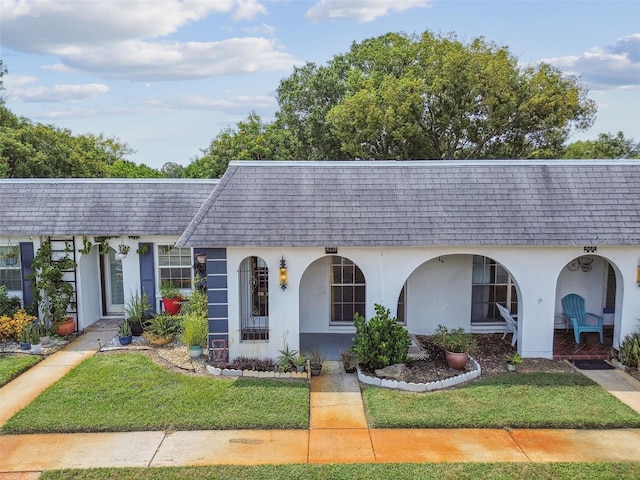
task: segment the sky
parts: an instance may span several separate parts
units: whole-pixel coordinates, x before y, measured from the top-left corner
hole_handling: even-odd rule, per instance
[[[255,112],[266,122],[272,121],[277,110],[276,92],[279,82],[308,61],[323,65],[335,55],[348,52],[352,44],[390,32],[455,34],[464,43],[479,37],[509,49],[523,67],[543,60],[580,79],[598,106],[597,120],[590,130],[572,135],[570,141],[596,139],[599,133],[619,132],[640,142],[640,1],[528,0],[55,0],[0,0],[0,56],[9,72],[3,79],[7,108],[34,121],[70,129],[75,134],[93,133],[117,138],[136,151],[127,159],[160,169],[167,161],[185,165],[199,157],[215,136]]]

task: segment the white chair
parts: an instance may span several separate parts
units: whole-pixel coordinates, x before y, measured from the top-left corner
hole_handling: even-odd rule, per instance
[[[496,303],[496,305],[506,323],[504,333],[502,338],[504,339],[509,332],[513,333],[511,345],[512,347],[516,345],[518,335],[517,330],[517,321],[513,319],[513,318],[509,310],[505,307],[501,305]]]

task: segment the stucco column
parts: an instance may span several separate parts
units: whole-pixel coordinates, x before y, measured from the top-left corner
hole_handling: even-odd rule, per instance
[[[528,275],[518,275],[519,284],[518,335],[518,350],[523,357],[532,357],[553,358],[553,350],[554,322],[557,272],[555,268],[550,268],[541,261],[538,266],[528,265]]]

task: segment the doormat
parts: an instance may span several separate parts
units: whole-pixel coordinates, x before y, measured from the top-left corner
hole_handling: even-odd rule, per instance
[[[614,369],[615,367],[611,365],[604,360],[598,359],[594,360],[574,360],[573,363],[576,368],[583,370],[603,370]]]

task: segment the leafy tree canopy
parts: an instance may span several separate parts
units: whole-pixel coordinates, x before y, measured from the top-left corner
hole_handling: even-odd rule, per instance
[[[585,129],[592,125],[596,109],[594,102],[586,98],[587,90],[576,79],[545,63],[521,68],[507,47],[499,47],[479,37],[466,45],[452,35],[442,36],[426,32],[420,36],[392,33],[353,44],[349,53],[335,56],[325,67],[309,63],[294,70],[293,74],[281,81],[277,93],[280,109],[277,115],[277,124],[292,135],[295,157],[306,159],[458,159],[475,158],[550,158],[558,156],[572,129]]]
[[[0,178],[43,178],[86,177],[164,177],[160,172],[144,165],[139,166],[126,160],[126,156],[134,152],[128,145],[115,138],[91,134],[73,135],[70,130],[33,122],[23,117],[16,116],[4,105],[0,105]]]
[[[293,159],[291,147],[291,139],[288,131],[282,129],[276,124],[272,123],[264,124],[259,116],[253,112],[246,119],[238,122],[235,128],[229,128],[223,131],[212,140],[208,148],[203,151],[203,156],[196,159],[185,168],[182,175],[187,178],[220,178],[226,170],[230,160],[288,160]]]
[[[640,142],[634,142],[634,140],[625,138],[623,132],[619,131],[615,136],[610,133],[599,135],[597,140],[580,141],[569,144],[564,153],[563,158],[568,159],[620,159],[624,158],[633,159],[640,159]]]

